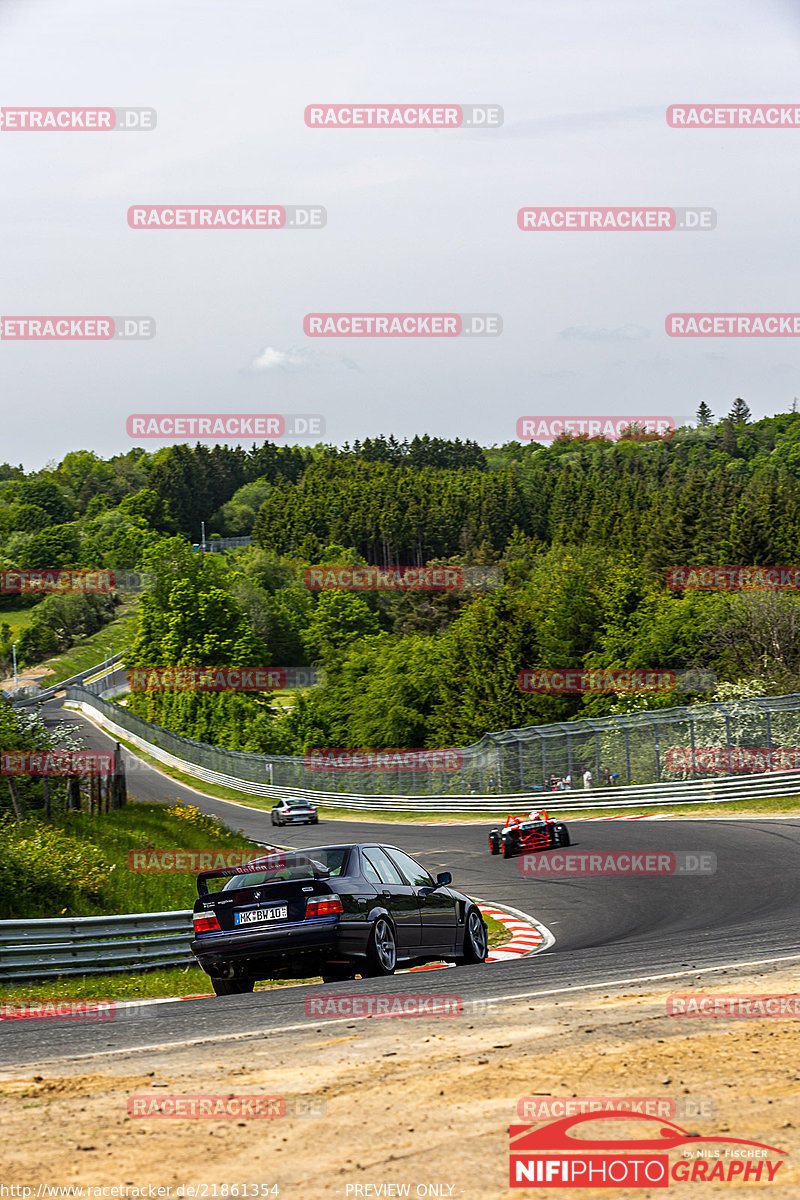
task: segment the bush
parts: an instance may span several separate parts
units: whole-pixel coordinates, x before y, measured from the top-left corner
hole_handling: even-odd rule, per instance
[[[74,908],[86,902],[100,899],[114,869],[99,848],[91,843],[74,839],[67,834],[33,820],[17,826],[8,817],[0,820],[0,919],[52,916],[54,909]]]
[[[57,593],[48,596],[39,602],[33,623],[20,634],[18,646],[19,659],[28,666],[70,648],[77,639],[89,636],[99,631],[114,615],[115,598],[109,595],[90,593]]]
[[[30,666],[57,653],[62,647],[58,634],[50,627],[39,621],[35,621],[20,634],[18,645],[19,665]]]

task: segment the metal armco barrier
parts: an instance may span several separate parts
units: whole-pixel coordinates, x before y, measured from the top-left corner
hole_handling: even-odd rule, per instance
[[[188,948],[193,930],[191,909],[167,912],[90,917],[0,921],[0,981],[25,980],[62,975],[114,972],[156,966],[181,966],[195,961]]]
[[[67,689],[72,686],[76,686],[96,676],[102,677],[106,674],[111,673],[108,669],[121,662],[126,651],[124,650],[96,665],[45,689],[41,689],[36,685],[31,685],[17,692],[3,693],[4,697],[14,705],[22,706],[34,703],[41,703],[53,698],[56,694]]]
[[[531,803],[560,813],[566,810],[668,807],[705,803],[718,804],[768,796],[800,795],[800,773],[763,775],[756,783],[753,778],[725,777],[712,782],[705,780],[687,783],[659,784],[636,787],[605,787],[559,791],[541,791],[477,796],[399,796],[383,797],[371,795],[341,794],[302,789],[269,787],[262,794],[279,798],[311,800],[315,805],[354,810],[460,812],[508,813],[533,807]]]
[[[336,792],[267,783],[270,760],[264,756],[212,747],[168,732],[83,689],[70,689],[68,696],[74,706],[89,714],[112,736],[128,741],[162,764],[203,781],[270,798],[305,798],[320,806],[348,810],[443,812],[449,814],[476,812],[505,813],[530,806],[532,801],[555,810],[666,807],[702,803],[717,804],[761,797],[800,795],[800,772],[776,772],[747,776],[727,776],[694,781],[551,791],[541,789],[473,794],[435,794]],[[136,759],[127,761],[129,784],[136,769]]]

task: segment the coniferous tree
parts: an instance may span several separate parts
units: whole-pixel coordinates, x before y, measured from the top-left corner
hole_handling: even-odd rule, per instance
[[[728,419],[735,425],[748,423],[751,413],[748,405],[741,397],[737,397],[734,402],[728,417]]]

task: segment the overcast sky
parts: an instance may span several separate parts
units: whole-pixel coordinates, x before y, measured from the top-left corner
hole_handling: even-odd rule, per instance
[[[321,413],[331,443],[384,433],[470,437],[487,444],[512,440],[519,415],[672,415],[678,424],[692,420],[702,399],[720,416],[740,394],[758,416],[788,409],[800,391],[797,339],[673,339],[663,324],[670,311],[800,312],[797,229],[800,129],[676,130],[666,125],[665,108],[680,102],[800,102],[800,4],[795,0],[510,0],[488,3],[410,0],[404,4],[178,0],[127,3],[2,0],[0,7],[0,102],[4,106],[152,106],[159,116],[153,133],[0,133],[2,315],[150,315],[158,327],[153,340],[91,344],[0,341],[3,409],[0,458],[34,469],[79,447],[107,455],[131,448],[124,421],[133,412]],[[494,103],[505,111],[503,128],[488,130],[317,130],[304,126],[304,108],[315,102]],[[523,205],[712,206],[719,221],[713,232],[522,233],[515,216]],[[311,339],[302,332],[306,312],[500,312],[505,331],[492,339]],[[132,230],[126,223],[130,204],[317,204],[328,210],[324,230]]]

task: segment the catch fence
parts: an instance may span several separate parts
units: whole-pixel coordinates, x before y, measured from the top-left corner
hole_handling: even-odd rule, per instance
[[[190,740],[150,723],[94,691],[103,687],[68,687],[67,699],[93,709],[122,737],[158,748],[160,760],[192,765],[191,775],[211,781],[216,776],[245,782],[255,794],[272,795],[280,788],[338,795],[470,797],[543,792],[552,778],[572,777],[573,789],[580,789],[585,771],[591,771],[592,792],[606,800],[615,789],[601,786],[604,768],[617,777],[620,788],[704,780],[717,783],[724,775],[761,781],[766,777],[791,779],[800,765],[800,695],[776,696],[651,711],[523,728],[488,734],[471,746],[438,754],[430,752],[428,763],[418,754],[405,767],[398,757],[373,768],[322,769],[307,756],[262,755],[224,749]]]

